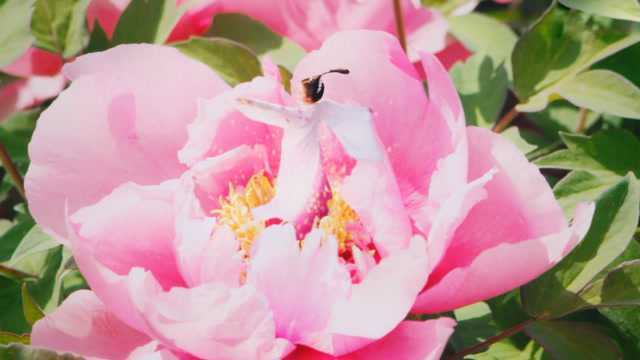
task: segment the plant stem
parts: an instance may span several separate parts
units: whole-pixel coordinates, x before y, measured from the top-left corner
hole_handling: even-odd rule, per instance
[[[403,13],[402,6],[400,0],[391,0],[393,1],[397,35],[402,48],[406,53],[407,47],[406,32]]]
[[[506,330],[499,334],[489,338],[482,342],[471,347],[465,349],[450,356],[447,360],[462,360],[465,356],[483,351],[487,349],[491,345],[501,340],[512,336],[522,331],[528,325],[536,321],[533,319],[529,319]]]
[[[499,133],[503,132],[512,122],[520,113],[516,108],[515,105],[511,110],[502,117],[495,125],[493,129],[494,132]]]
[[[585,132],[587,125],[589,110],[585,108],[580,108],[579,117],[579,122],[577,127],[576,130],[577,133],[581,133]]]
[[[0,143],[0,161],[5,170],[12,180],[16,188],[22,197],[26,200],[26,195],[25,191],[22,177],[19,172],[17,168],[11,159],[10,156],[5,147],[4,144]]]

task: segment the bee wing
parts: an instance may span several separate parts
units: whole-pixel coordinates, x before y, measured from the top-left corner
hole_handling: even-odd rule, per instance
[[[330,100],[324,100],[316,105],[312,117],[312,121],[324,121],[337,137],[342,144],[349,155],[356,159],[378,161],[384,158],[383,146],[377,135],[371,111],[367,108],[359,106],[337,103]]]
[[[303,112],[298,108],[285,106],[271,103],[256,99],[242,98],[238,98],[236,101],[236,109],[250,119],[259,122],[283,128],[286,128],[293,125],[294,126],[303,125],[307,123],[307,118]]]

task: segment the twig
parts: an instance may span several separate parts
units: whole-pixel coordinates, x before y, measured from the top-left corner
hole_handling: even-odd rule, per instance
[[[0,143],[0,161],[5,170],[12,180],[16,188],[22,197],[26,200],[26,195],[25,191],[22,177],[19,172],[17,168],[11,159],[10,156],[5,147],[4,144]]]
[[[406,32],[403,13],[401,2],[401,0],[391,0],[393,1],[397,35],[402,48],[406,53],[407,47]]]
[[[501,340],[512,336],[522,331],[525,327],[531,323],[535,322],[535,319],[529,319],[506,330],[499,334],[489,338],[482,342],[471,347],[465,349],[450,356],[447,360],[462,360],[465,356],[477,353],[485,350],[491,345]]]
[[[514,107],[499,120],[495,125],[493,129],[494,132],[499,133],[503,132],[520,113],[516,108],[517,107]]]
[[[580,108],[579,117],[579,122],[577,127],[576,130],[577,133],[581,133],[585,132],[587,126],[587,122],[589,113],[589,110],[585,108]]]

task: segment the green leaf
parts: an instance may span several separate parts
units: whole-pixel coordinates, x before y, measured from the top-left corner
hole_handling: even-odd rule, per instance
[[[9,332],[4,331],[0,331],[0,345],[5,345],[13,343],[23,344],[27,345],[30,344],[30,336],[27,334],[21,334],[23,335],[16,334]]]
[[[20,344],[13,344],[9,345],[0,346],[0,360],[82,360],[82,358],[69,354],[60,354],[50,350],[42,349]]]
[[[640,188],[634,176],[630,174],[615,186],[600,196],[596,203],[596,209],[590,229],[585,237],[568,256],[552,269],[522,288],[521,293],[524,308],[531,315],[538,318],[558,317],[582,308],[587,304],[580,296],[580,292],[624,251],[631,240],[637,225],[639,212],[640,194]]]
[[[534,112],[543,110],[551,100],[560,98],[557,89],[565,82],[569,81],[593,64],[640,41],[640,33],[630,30],[627,24],[612,23],[608,24],[578,12],[567,12],[560,9],[553,4],[537,24],[520,38],[515,47],[511,58],[514,72],[514,86],[521,103],[517,109],[524,112]]]
[[[532,113],[527,114],[527,118],[534,121],[538,128],[543,131],[545,138],[552,140],[560,140],[559,132],[576,132],[581,118],[580,110],[567,101],[561,100],[549,104],[545,110],[540,112]],[[595,124],[601,114],[591,111],[587,113],[586,130]]]
[[[516,43],[518,38],[511,28],[504,23],[484,14],[474,12],[463,16],[455,16],[448,19],[451,33],[469,49],[476,53],[482,53],[486,54],[494,60],[494,67],[505,64],[505,68],[510,79],[511,73],[510,62],[507,61]]]
[[[494,60],[487,55],[476,53],[464,63],[459,62],[454,65],[450,72],[454,83],[460,95],[465,112],[466,119],[470,124],[490,128],[495,122],[498,117],[503,106],[507,95],[509,81],[506,70],[502,64],[496,64]]]
[[[617,343],[606,335],[604,331],[596,325],[585,322],[557,321],[539,321],[530,324],[525,327],[525,332],[544,348],[546,352],[550,353],[554,359],[609,360],[607,359],[616,360],[622,359],[622,353]]]
[[[233,86],[243,82],[251,81],[254,77],[262,75],[261,65],[259,60],[253,52],[245,46],[230,40],[221,38],[200,38],[194,37],[187,41],[175,44],[174,46],[185,54],[207,65],[215,71],[228,83]]]
[[[555,152],[536,161],[537,165],[543,168],[554,168],[586,171],[599,176],[606,176],[617,175],[621,177],[632,171],[636,177],[640,176],[640,159],[637,155],[640,151],[640,141],[633,135],[625,130],[613,129],[597,133],[591,137],[577,134],[560,134],[568,149]]]
[[[627,118],[640,119],[640,90],[631,82],[622,76],[609,70],[590,70],[582,73],[558,86],[557,93],[561,96],[577,106],[589,109],[597,112],[606,113]]]
[[[454,15],[458,9],[468,6],[469,2],[468,0],[421,0],[421,3],[425,6],[429,8],[436,9],[440,12],[446,15]]]
[[[610,272],[603,278],[592,283],[580,292],[580,297],[592,306],[636,306],[640,305],[640,260],[634,260],[622,264]]]
[[[4,262],[9,260],[20,243],[24,237],[33,227],[35,223],[32,218],[28,218],[20,221],[15,224],[0,237],[0,262]]]
[[[632,82],[637,86],[640,86],[640,67],[637,66],[637,59],[640,58],[640,44],[635,44],[599,62],[592,67],[595,69],[604,69],[611,70],[623,76]]]
[[[37,255],[47,251],[60,245],[53,237],[44,232],[40,226],[36,225],[29,231],[19,244],[11,258],[10,263],[13,264],[18,264],[20,263],[29,257]]]
[[[34,324],[45,316],[43,312],[33,298],[29,292],[28,288],[27,283],[23,283],[21,289],[23,311],[25,318],[30,325]]]
[[[30,327],[25,318],[24,317],[22,306],[21,289],[21,284],[10,279],[0,276],[0,310],[0,330],[15,333],[26,333],[30,331]]]
[[[207,33],[208,36],[224,38],[235,41],[244,45],[251,49],[256,54],[261,57],[267,56],[275,62],[284,66],[291,72],[306,53],[303,48],[294,42],[273,32],[265,25],[245,15],[241,14],[229,13],[231,14],[220,14],[215,17],[213,24]]]
[[[4,0],[0,5],[0,68],[10,64],[26,52],[33,42],[30,26],[33,8],[34,0]]]
[[[36,45],[46,50],[62,54],[66,58],[72,57],[80,52],[84,47],[89,39],[89,35],[86,23],[86,13],[90,0],[58,0],[54,1],[46,0],[37,0],[36,2],[31,25],[32,31],[36,39]]]
[[[501,331],[495,324],[492,317],[491,310],[486,303],[481,302],[461,308],[455,310],[454,312],[457,323],[456,330],[450,341],[453,347],[458,351],[481,342]]]
[[[563,5],[586,12],[599,15],[618,19],[636,21],[640,21],[640,5],[637,0],[559,0]]]
[[[640,353],[640,307],[624,307],[620,308],[598,308],[599,312],[609,319],[624,336],[629,339],[630,346],[638,353]]]
[[[92,32],[90,36],[89,42],[86,49],[85,48],[85,53],[98,52],[106,50],[111,47],[111,42],[108,36],[100,24],[100,22],[96,21]]]
[[[186,9],[186,6],[176,7],[176,0],[132,0],[122,14],[116,27],[112,39],[113,45],[128,43],[150,43],[161,44],[165,42],[169,36],[172,30]]]
[[[616,183],[620,178],[616,175],[597,175],[584,171],[572,171],[554,186],[554,194],[567,216],[573,213],[576,205],[581,202],[595,200],[598,196]]]
[[[501,341],[491,345],[485,352],[466,356],[465,359],[482,360],[503,360],[507,359],[512,360],[538,360],[543,359],[543,349],[533,341],[529,342],[526,347],[522,350],[507,341]]]

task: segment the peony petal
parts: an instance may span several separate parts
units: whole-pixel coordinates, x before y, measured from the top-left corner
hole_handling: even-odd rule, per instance
[[[477,128],[469,128],[469,175],[474,180],[493,168],[498,171],[484,187],[488,197],[474,206],[457,230],[444,256],[430,277],[427,288],[416,305],[416,311],[444,311],[497,295],[529,281],[544,272],[558,260],[558,254],[582,237],[582,230],[570,230],[562,212],[548,184],[537,168],[527,160],[513,144],[488,130]],[[485,276],[492,274],[490,287],[486,282],[467,283],[466,279],[462,288],[457,287],[463,282],[463,274],[467,273],[467,268],[475,271],[483,271]],[[428,295],[431,287],[437,287],[441,290],[447,286],[447,296],[434,299]],[[487,257],[492,257],[493,264],[482,270],[476,270],[474,265],[481,261],[487,261]],[[582,211],[576,224],[590,223],[589,211]],[[529,249],[531,255],[518,259],[518,250]],[[497,268],[509,265],[509,271],[505,273]],[[443,282],[457,279],[455,284]],[[509,249],[514,252],[513,256],[508,254]],[[483,292],[477,289],[482,284]]]
[[[70,213],[95,202],[126,181],[132,181],[141,184],[154,184],[176,177],[184,171],[184,166],[178,162],[176,153],[187,140],[186,125],[196,116],[196,98],[212,96],[228,88],[225,83],[206,66],[188,58],[175,49],[160,46],[139,44],[119,46],[104,52],[84,55],[65,67],[65,73],[75,80],[41,116],[29,147],[31,164],[25,180],[30,209],[40,225],[64,238],[64,207],[67,202]],[[180,69],[179,73],[165,69]]]
[[[291,346],[285,339],[277,339],[273,317],[263,297],[250,286],[232,289],[220,284],[208,284],[192,288],[173,288],[168,292],[159,294],[150,302],[146,304],[145,315],[151,326],[164,342],[200,358],[213,359],[273,359],[280,358],[291,350]]]
[[[258,99],[279,104],[285,104],[290,101],[289,97],[275,79],[264,77],[259,77],[248,83],[240,84],[230,92],[226,92],[210,100],[200,100],[199,105],[198,115],[188,129],[189,139],[184,148],[180,150],[179,157],[182,162],[190,166],[201,160],[218,155],[242,145],[264,145],[268,151],[271,166],[274,171],[278,168],[279,146],[281,139],[281,129],[248,119],[257,120],[250,115],[244,115],[237,110],[242,110],[234,99],[241,98]]]
[[[267,299],[274,316],[278,336],[289,339],[292,343],[311,344],[319,334],[326,331],[334,302],[338,299],[346,296],[351,283],[348,272],[338,261],[336,240],[332,238],[327,239],[320,245],[322,234],[317,230],[308,235],[301,250],[292,225],[276,225],[266,228],[257,241],[254,255],[250,263],[247,281],[258,289]]]
[[[440,319],[421,322],[417,321],[403,321],[393,331],[383,338],[361,349],[346,355],[335,357],[304,347],[300,347],[285,360],[328,360],[332,359],[343,360],[382,360],[386,359],[409,360],[439,360],[453,331],[456,322],[448,318],[438,318]]]
[[[10,65],[0,68],[2,72],[15,76],[25,78],[29,78],[33,76],[53,76],[58,75],[63,65],[63,61],[60,55],[49,52],[38,48],[32,47],[27,50],[24,54]]]
[[[338,355],[350,352],[362,346],[368,342],[382,338],[404,319],[413,304],[416,296],[425,284],[430,268],[427,262],[425,243],[423,238],[417,236],[412,239],[410,247],[402,251],[398,251],[384,259],[375,267],[369,271],[363,281],[353,286],[349,297],[337,303],[332,313],[330,330],[333,334],[337,335],[332,344],[333,348],[316,348],[320,350]],[[353,341],[339,341],[342,336],[346,337],[361,338]],[[370,314],[377,314],[373,318]]]
[[[177,265],[173,245],[175,234],[173,197],[177,188],[175,180],[157,186],[141,186],[133,184],[126,184],[119,187],[111,194],[96,204],[79,210],[71,217],[71,221],[76,227],[78,236],[92,252],[95,258],[114,272],[121,275],[126,274],[134,267],[141,267],[151,271],[165,288],[183,284]]]
[[[31,334],[31,341],[33,346],[46,348],[63,352],[71,352],[84,356],[111,359],[119,358],[124,359],[136,348],[150,341],[147,336],[129,327],[108,311],[104,305],[93,292],[86,290],[80,290],[70,295],[55,311],[36,323]]]

